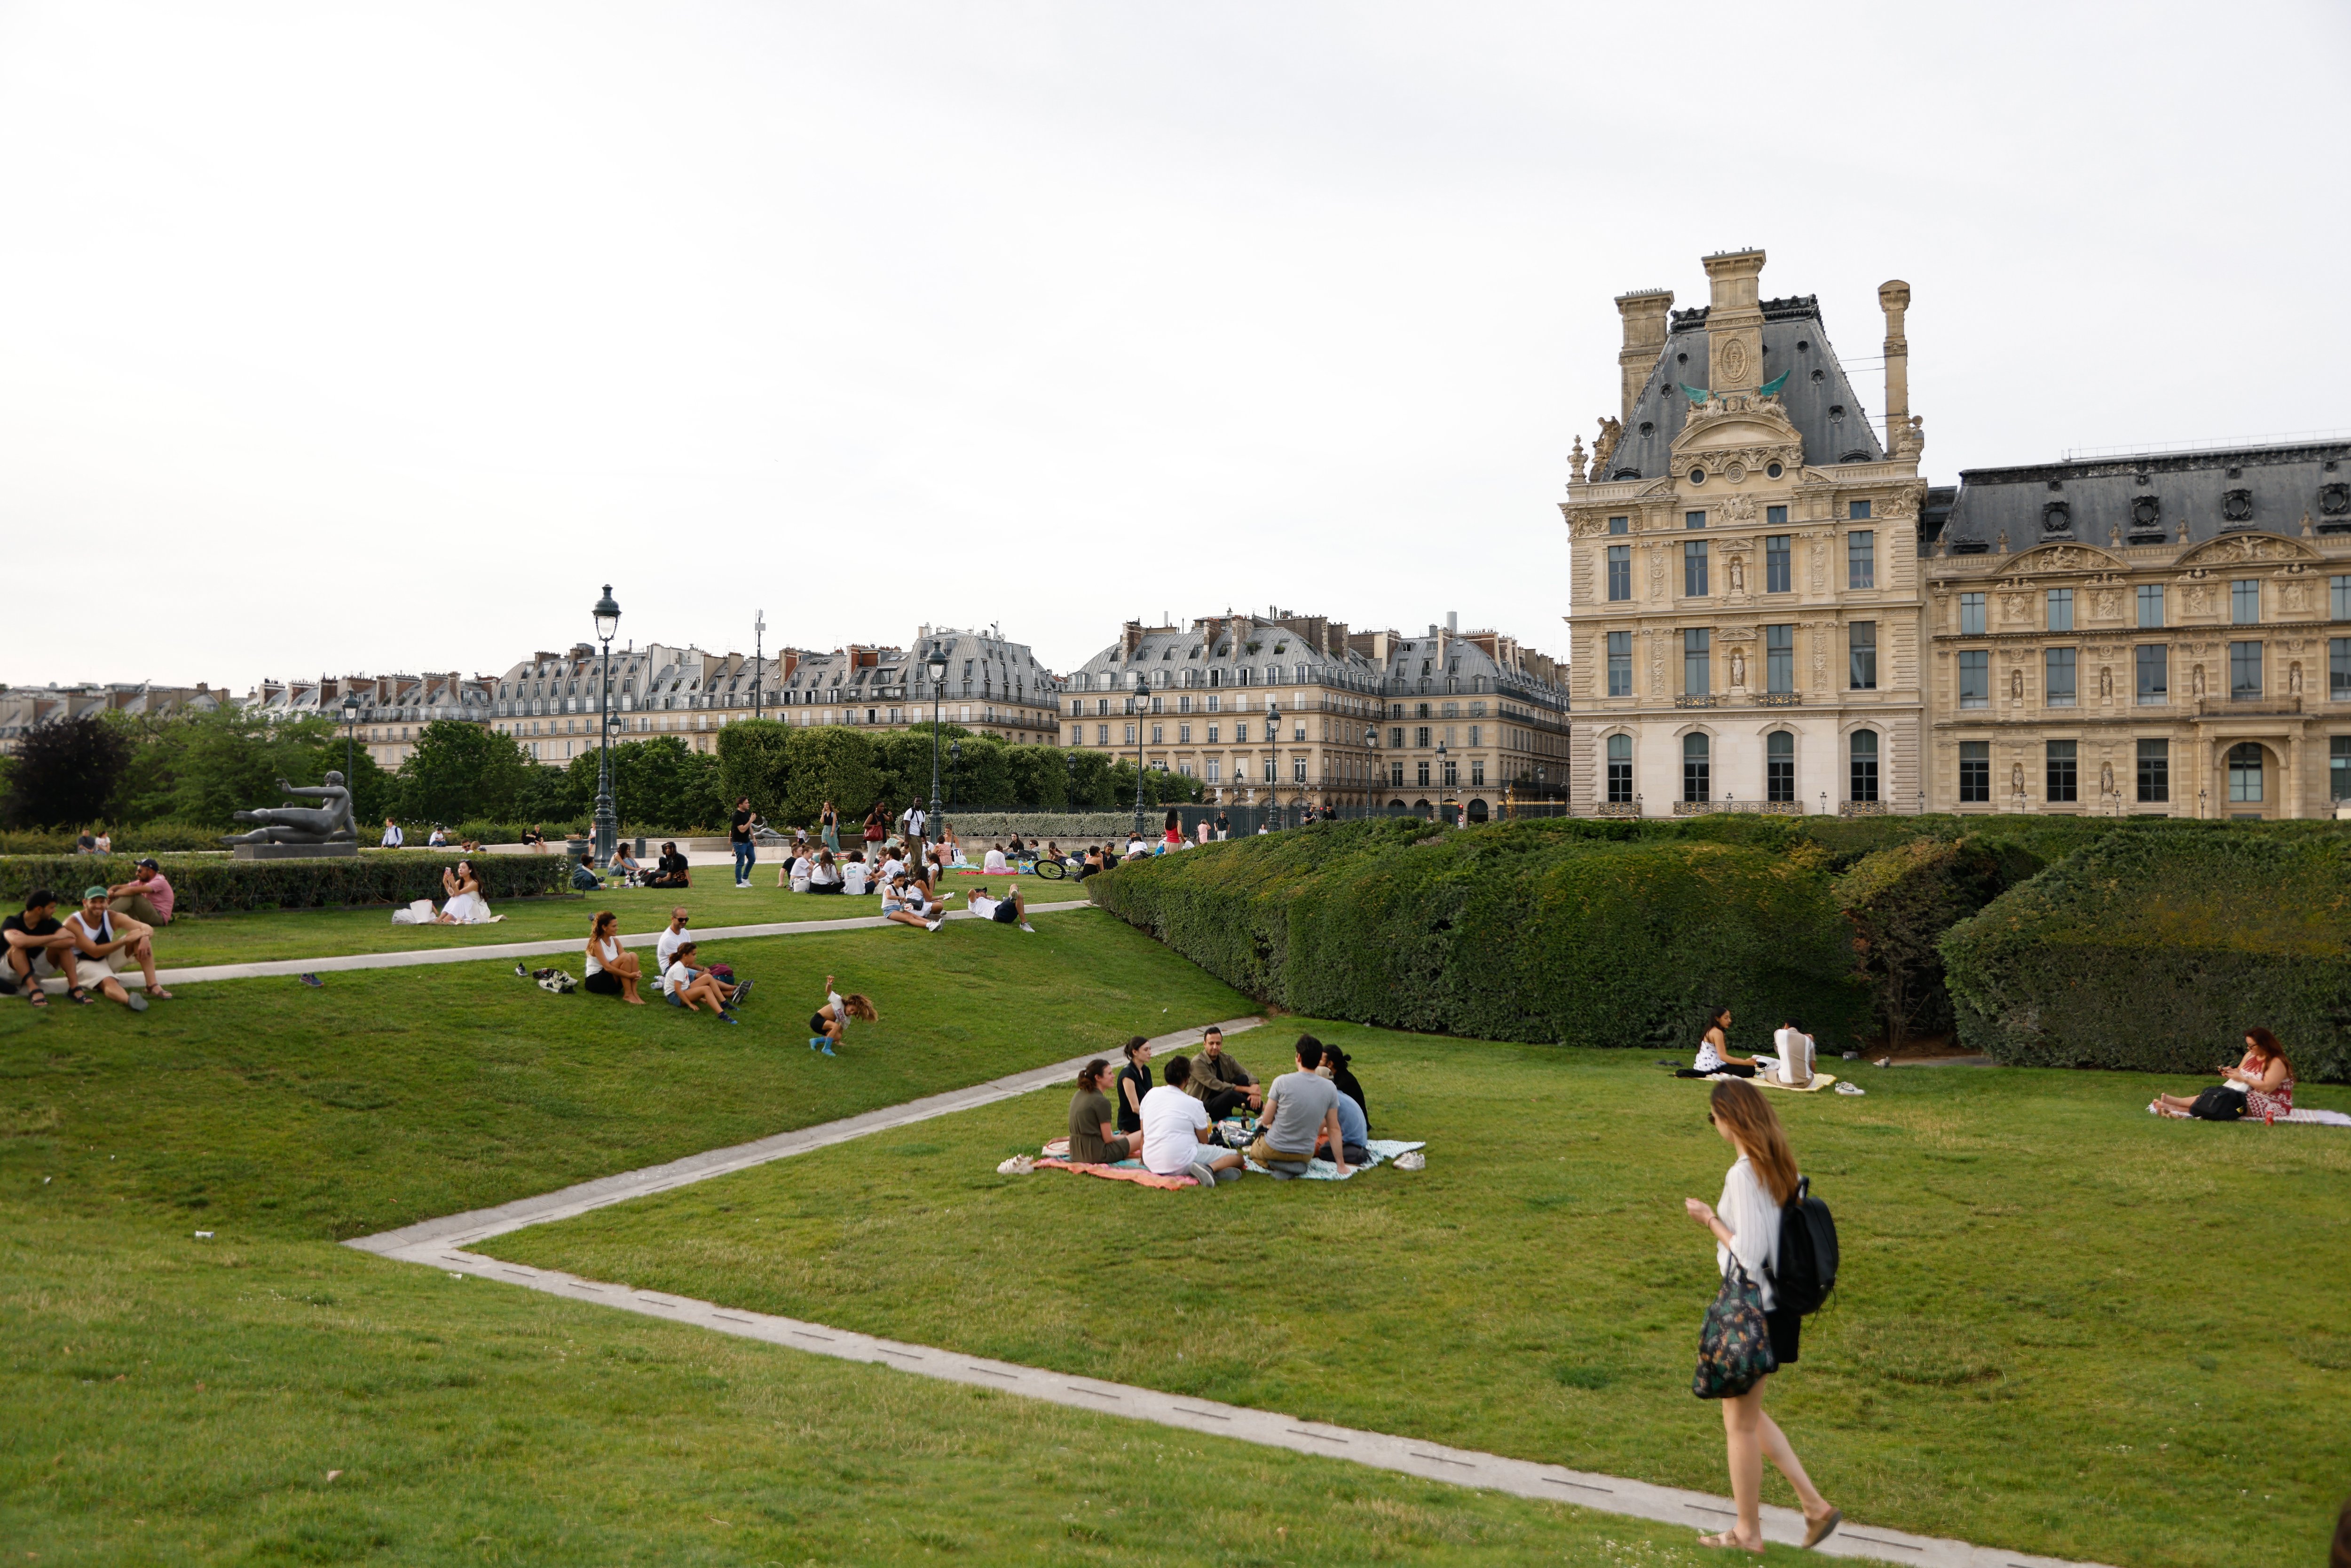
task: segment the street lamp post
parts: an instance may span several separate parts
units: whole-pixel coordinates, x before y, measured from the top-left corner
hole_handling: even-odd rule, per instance
[[[599,685],[600,741],[599,785],[593,817],[594,848],[599,866],[609,863],[616,845],[617,823],[611,789],[610,703],[610,643],[616,632],[621,612],[608,583],[591,612],[596,633],[602,645],[602,671]]]
[[[346,788],[355,791],[355,727],[361,708],[357,692],[346,692],[341,704],[341,710],[347,731],[347,756],[345,774]]]
[[[933,752],[933,775],[930,808],[933,831],[932,842],[944,842],[945,826],[941,810],[939,753],[939,732],[941,722],[941,701],[948,662],[946,647],[941,640],[934,639],[926,656],[926,668],[934,688]]]
[[[1143,721],[1150,683],[1143,673],[1137,671],[1134,685],[1137,738],[1137,786],[1134,812],[1134,834],[1138,839],[1143,837],[1144,827],[1144,728]]]
[[[755,611],[754,710],[755,721],[763,716],[764,664],[763,655],[764,611]]]
[[[1445,776],[1447,749],[1446,742],[1440,740],[1437,747],[1437,799],[1434,809],[1436,825],[1442,826],[1446,822],[1443,814],[1447,792]]]

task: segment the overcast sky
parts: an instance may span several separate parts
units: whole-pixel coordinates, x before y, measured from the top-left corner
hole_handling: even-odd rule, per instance
[[[2351,6],[1917,6],[1157,4],[279,4],[0,3],[0,531],[7,538],[0,680],[252,681],[355,671],[495,670],[590,634],[589,604],[611,580],[629,638],[747,649],[757,609],[777,643],[909,643],[920,622],[998,623],[1064,670],[1113,639],[1121,620],[1280,606],[1365,625],[1490,624],[1555,653],[1567,604],[1561,517],[1569,441],[1617,407],[1615,293],[1654,286],[1704,302],[1703,253],[1763,246],[1766,294],[1818,293],[1830,337],[1880,413],[1878,282],[1910,281],[1911,388],[1931,477],[2095,447],[2236,438],[2350,425],[2340,83],[2351,63]]]

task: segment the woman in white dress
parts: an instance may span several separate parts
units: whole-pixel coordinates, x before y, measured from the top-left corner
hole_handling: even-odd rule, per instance
[[[444,869],[443,876],[446,902],[437,918],[438,925],[466,925],[490,923],[495,918],[482,892],[481,881],[470,859],[460,861],[454,870]]]

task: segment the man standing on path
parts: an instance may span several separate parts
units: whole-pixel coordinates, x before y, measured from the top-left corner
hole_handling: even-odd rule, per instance
[[[730,843],[734,859],[736,886],[739,889],[748,888],[756,852],[752,832],[758,821],[752,810],[749,796],[743,796],[737,800],[730,822]]]
[[[1249,1157],[1280,1180],[1302,1176],[1320,1143],[1328,1142],[1341,1156],[1335,1163],[1339,1176],[1350,1175],[1350,1166],[1343,1157],[1345,1141],[1336,1105],[1338,1092],[1332,1082],[1316,1073],[1323,1056],[1322,1043],[1311,1035],[1301,1035],[1296,1046],[1297,1071],[1276,1078],[1269,1093],[1258,1137],[1248,1151]]]
[[[384,830],[381,841],[381,847],[390,849],[401,848],[404,841],[404,835],[392,816],[384,818]]]

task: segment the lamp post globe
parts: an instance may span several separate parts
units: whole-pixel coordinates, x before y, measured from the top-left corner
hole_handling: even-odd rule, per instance
[[[599,782],[593,814],[593,845],[598,865],[607,864],[616,848],[617,822],[613,801],[611,755],[611,717],[610,643],[617,631],[621,612],[609,583],[590,612],[595,630],[602,647],[601,670],[599,685],[600,747]]]
[[[930,805],[932,842],[944,843],[945,829],[940,793],[939,736],[944,683],[948,667],[947,651],[943,640],[934,639],[925,656],[926,668],[934,691],[933,745],[933,775]]]

